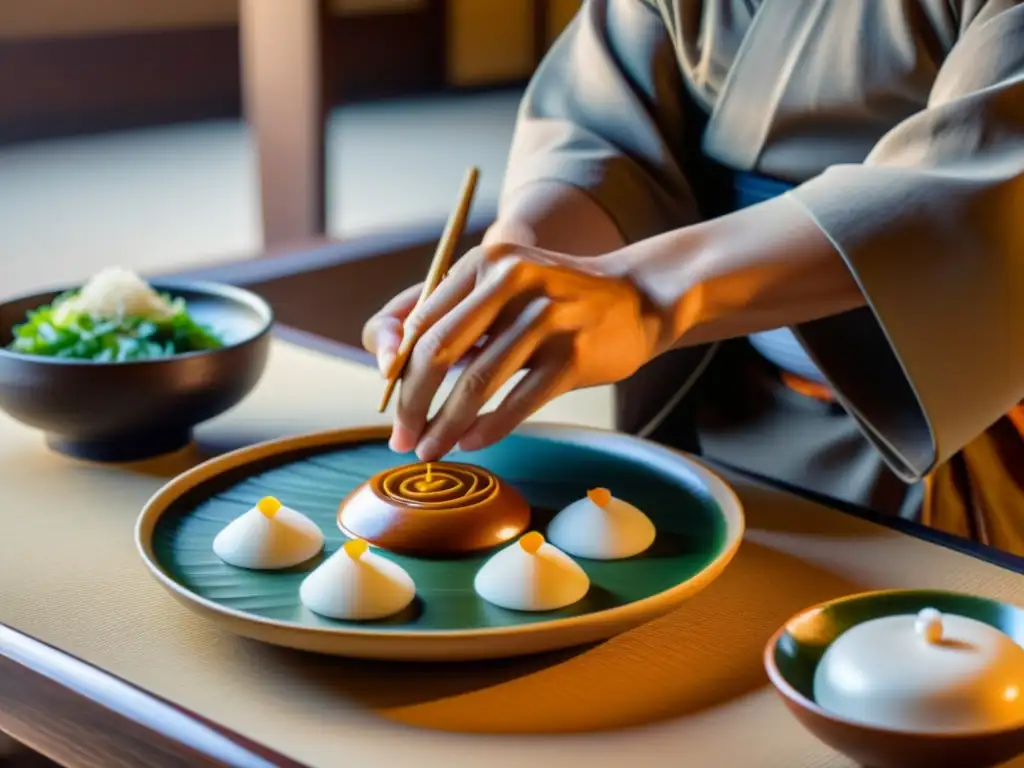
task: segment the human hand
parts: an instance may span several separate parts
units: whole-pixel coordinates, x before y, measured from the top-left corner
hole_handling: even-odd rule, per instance
[[[364,348],[375,355],[380,373],[386,377],[395,359],[403,337],[403,324],[415,306],[422,289],[422,282],[404,290],[392,298],[363,325],[361,340]]]
[[[437,460],[458,445],[465,450],[478,450],[501,439],[548,401],[568,390],[611,383],[627,377],[658,352],[662,321],[636,285],[617,264],[615,256],[575,257],[535,248],[502,244],[478,247],[464,256],[421,307],[415,308],[420,288],[416,285],[393,298],[363,329],[363,345],[377,356],[381,371],[388,371],[404,332],[418,338],[402,377],[391,447],[398,452],[415,451],[421,460]],[[433,418],[428,418],[431,404],[449,369],[461,360],[467,361],[452,391]],[[480,410],[516,373],[525,369],[526,373],[493,412],[481,414]]]

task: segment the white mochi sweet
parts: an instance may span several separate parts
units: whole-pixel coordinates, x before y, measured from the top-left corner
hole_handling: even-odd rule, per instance
[[[324,534],[313,521],[299,512],[283,505],[274,497],[267,497],[227,525],[214,539],[213,548],[216,555],[229,565],[254,570],[278,570],[295,566],[312,558],[320,552],[324,544]]]
[[[416,596],[416,589],[413,579],[400,565],[370,550],[366,541],[356,539],[348,541],[304,579],[300,586],[300,600],[311,611],[327,618],[352,621],[366,621],[385,618],[400,612],[410,605]]]
[[[586,595],[590,587],[590,580],[584,570],[567,555],[556,547],[546,542],[539,532],[529,532],[517,541],[494,554],[477,572],[474,582],[475,591],[483,599],[497,606],[515,611],[536,612],[556,610],[577,602]]]
[[[613,560],[631,557],[646,551],[656,539],[656,528],[650,519],[639,509],[630,503],[614,497],[606,489],[598,488],[588,492],[587,497],[571,503],[557,514],[550,523],[547,532],[548,538],[553,544],[572,556],[598,560]]]

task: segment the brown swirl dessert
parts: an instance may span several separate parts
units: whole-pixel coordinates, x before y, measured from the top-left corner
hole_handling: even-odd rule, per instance
[[[413,464],[385,470],[357,488],[342,501],[338,514],[338,525],[345,534],[393,552],[429,556],[457,555],[493,548],[514,539],[528,527],[530,520],[530,505],[517,490],[483,467],[453,462]]]

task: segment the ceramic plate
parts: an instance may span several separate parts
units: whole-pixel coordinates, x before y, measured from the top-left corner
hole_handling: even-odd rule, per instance
[[[378,471],[415,461],[415,457],[396,455],[386,445],[389,428],[334,431],[290,438],[244,448],[205,462],[170,482],[151,499],[137,522],[137,545],[152,574],[180,603],[231,631],[269,643],[330,654],[391,659],[462,659],[503,657],[556,649],[601,640],[670,611],[716,578],[732,558],[743,534],[744,520],[739,500],[722,479],[688,457],[652,443],[610,431],[530,423],[494,447],[469,454],[453,454],[447,459],[481,465],[520,490],[532,505],[532,528],[543,532],[554,513],[599,485],[646,511],[659,532],[650,550],[631,559],[607,562],[576,559],[593,581],[589,595],[562,611],[523,613],[500,609],[478,598],[473,588],[474,573],[493,552],[457,559],[433,560],[388,554],[411,574],[419,592],[414,608],[386,621],[344,622],[322,618],[308,611],[298,600],[299,583],[321,560],[336,551],[345,539],[335,520],[341,498]],[[255,572],[228,566],[212,553],[212,540],[222,528],[268,494],[317,521],[327,538],[324,554],[310,562],[284,572]]]

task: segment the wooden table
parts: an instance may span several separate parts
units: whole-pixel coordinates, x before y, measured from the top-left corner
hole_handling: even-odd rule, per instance
[[[221,633],[174,602],[150,579],[133,547],[132,526],[145,500],[165,481],[203,458],[253,441],[329,428],[387,422],[375,409],[383,381],[349,345],[357,335],[357,319],[396,287],[420,275],[436,232],[431,228],[406,235],[404,246],[370,240],[209,270],[202,276],[253,286],[273,302],[282,322],[265,376],[251,398],[199,429],[195,447],[173,456],[132,466],[92,466],[48,452],[39,435],[0,415],[0,727],[38,751],[66,765],[377,765],[516,766],[536,762],[594,766],[649,765],[803,767],[849,765],[802,730],[777,701],[761,669],[760,653],[767,638],[787,617],[809,604],[872,587],[934,587],[967,591],[1024,603],[1024,565],[1019,561],[902,523],[875,520],[866,512],[819,503],[734,472],[723,471],[745,502],[749,531],[735,561],[718,581],[677,612],[596,647],[529,659],[459,665],[386,664],[317,657],[276,649]],[[611,391],[601,388],[569,394],[541,410],[536,419],[610,427]],[[393,251],[383,278],[365,259],[384,250]]]

